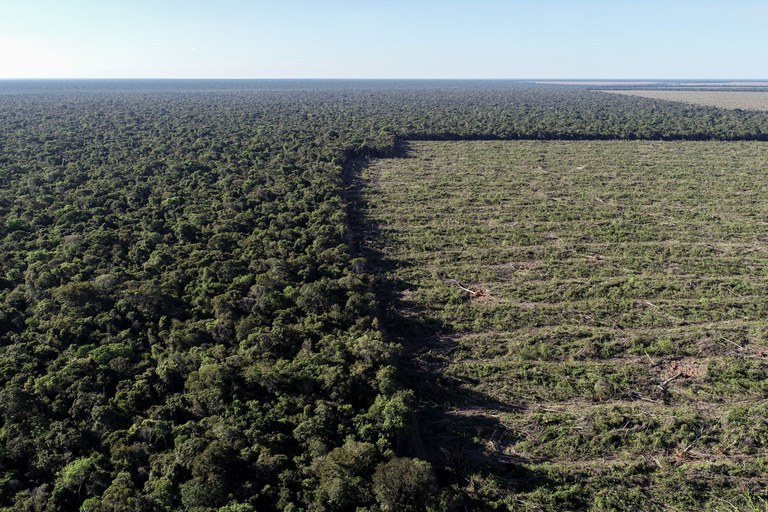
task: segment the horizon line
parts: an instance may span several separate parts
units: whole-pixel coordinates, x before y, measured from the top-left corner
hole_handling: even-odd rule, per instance
[[[349,80],[394,81],[398,80],[421,81],[535,81],[543,82],[562,81],[574,82],[579,81],[591,82],[604,81],[617,81],[636,82],[640,81],[653,82],[675,81],[712,82],[732,82],[736,81],[751,82],[768,82],[768,78],[742,78],[738,77],[698,78],[677,77],[671,78],[643,77],[625,78],[603,77],[168,77],[156,76],[154,77],[0,77],[0,81],[58,81],[73,80],[94,81],[101,80],[105,81],[132,80],[167,80],[190,81],[196,80],[239,81],[268,80],[321,80],[336,81]]]

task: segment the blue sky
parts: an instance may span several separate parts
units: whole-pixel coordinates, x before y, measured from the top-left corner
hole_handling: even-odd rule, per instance
[[[469,1],[447,0],[273,0],[0,0],[0,78],[385,78],[768,78],[768,3],[764,0],[697,1],[679,0],[477,0]]]

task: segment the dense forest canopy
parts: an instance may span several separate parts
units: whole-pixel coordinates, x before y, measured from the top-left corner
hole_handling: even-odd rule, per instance
[[[438,484],[427,463],[412,460],[411,393],[398,377],[398,347],[381,336],[366,262],[353,250],[342,195],[344,166],[351,158],[396,152],[398,140],[410,138],[559,138],[768,139],[768,115],[754,112],[721,110],[569,88],[505,82],[355,82],[319,81],[145,82],[0,82],[0,506],[12,510],[354,510],[359,507],[393,510],[421,509],[427,493],[438,511],[458,499],[450,489],[434,492]]]

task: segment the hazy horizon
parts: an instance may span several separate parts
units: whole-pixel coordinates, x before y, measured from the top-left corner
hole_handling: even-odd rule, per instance
[[[768,78],[719,77],[715,78],[655,77],[622,78],[606,77],[550,77],[544,78],[536,77],[532,78],[496,77],[360,77],[353,76],[335,77],[314,77],[310,76],[302,77],[173,77],[152,76],[100,77],[74,77],[0,77],[0,81],[496,81],[552,83],[557,82],[626,82],[633,83],[640,82],[653,83],[676,82],[705,82],[718,83],[747,82],[765,82],[768,87]]]

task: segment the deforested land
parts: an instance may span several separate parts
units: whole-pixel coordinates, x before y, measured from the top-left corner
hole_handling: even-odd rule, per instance
[[[365,169],[365,214],[377,231],[366,243],[381,259],[391,328],[405,348],[429,449],[447,474],[470,483],[468,492],[477,503],[497,502],[518,509],[689,509],[704,505],[717,508],[765,489],[768,326],[764,297],[768,291],[768,208],[762,199],[767,191],[768,146],[761,142],[531,141],[472,141],[468,142],[411,142],[403,157],[375,160]]]
[[[699,105],[733,109],[757,110],[764,111],[768,110],[768,93],[763,90],[757,91],[745,91],[691,90],[615,90],[609,92],[662,100],[675,101]]]

